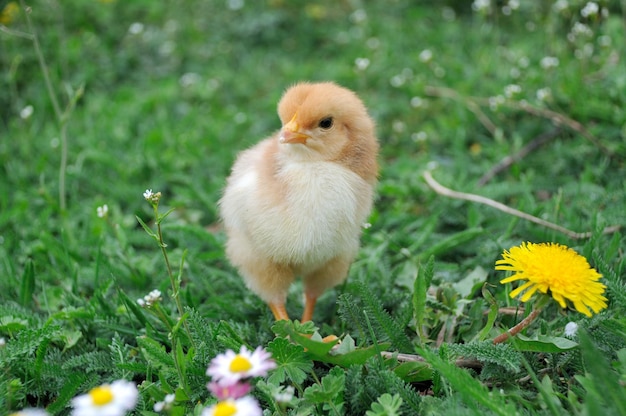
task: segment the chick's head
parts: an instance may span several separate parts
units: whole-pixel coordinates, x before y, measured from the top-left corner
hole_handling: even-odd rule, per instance
[[[336,161],[350,166],[355,163],[369,165],[360,167],[369,170],[376,170],[375,162],[378,146],[375,136],[375,126],[364,105],[354,92],[330,82],[320,83],[300,83],[293,86],[285,92],[278,105],[278,112],[282,125],[278,140],[283,145],[281,151],[287,152],[291,155],[307,160]]]

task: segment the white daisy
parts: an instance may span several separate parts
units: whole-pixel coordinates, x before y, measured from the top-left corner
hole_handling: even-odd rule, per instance
[[[46,411],[42,409],[32,408],[27,408],[29,409],[24,409],[18,412],[10,414],[10,416],[49,416],[49,415]]]
[[[72,401],[73,409],[72,416],[111,416],[124,415],[135,407],[138,397],[138,391],[134,383],[123,380],[118,380],[110,384],[105,384],[94,388],[87,393],[76,397]]]
[[[226,415],[231,416],[262,416],[262,411],[257,401],[250,396],[247,396],[242,398],[234,400],[232,399],[221,401],[214,405],[208,408],[206,408],[202,411],[201,416],[222,416]]]
[[[224,385],[233,384],[240,380],[245,379],[250,377],[265,376],[268,371],[276,367],[275,363],[271,358],[271,354],[265,351],[262,347],[258,347],[254,352],[250,352],[245,346],[242,346],[238,354],[231,350],[227,350],[224,354],[220,354],[213,359],[207,371],[207,375],[211,376],[215,382]]]

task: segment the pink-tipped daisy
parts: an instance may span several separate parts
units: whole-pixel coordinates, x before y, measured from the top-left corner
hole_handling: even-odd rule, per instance
[[[246,382],[237,382],[233,384],[221,384],[214,381],[208,383],[207,388],[214,396],[220,400],[231,399],[237,399],[242,397],[246,395],[250,392],[252,388],[250,384]]]
[[[252,377],[265,376],[269,370],[273,369],[277,366],[271,358],[271,354],[266,351],[260,346],[252,353],[243,345],[237,355],[233,350],[228,350],[224,353],[217,356],[212,360],[210,365],[207,370],[207,375],[211,376],[213,380],[221,385],[232,385],[239,381]]]

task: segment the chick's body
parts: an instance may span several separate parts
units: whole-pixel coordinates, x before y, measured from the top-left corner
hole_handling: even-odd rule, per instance
[[[362,103],[354,93],[331,83],[301,83],[287,90],[279,103],[278,110],[283,126],[280,131],[240,154],[234,165],[220,204],[221,215],[227,232],[227,256],[239,270],[249,287],[270,305],[276,319],[287,319],[284,305],[288,289],[297,275],[304,279],[306,303],[302,321],[311,319],[316,299],[325,290],[343,281],[358,250],[360,229],[371,209],[377,173],[376,159],[378,147],[374,133],[374,125]]]

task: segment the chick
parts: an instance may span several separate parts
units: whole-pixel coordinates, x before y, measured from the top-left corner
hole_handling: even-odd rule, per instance
[[[361,227],[371,211],[378,171],[377,160],[378,147],[374,124],[361,100],[351,91],[330,82],[295,84],[285,92],[278,105],[278,114],[282,124],[280,131],[239,154],[219,203],[221,216],[227,233],[226,255],[239,271],[249,288],[268,304],[276,320],[289,319],[285,306],[288,289],[296,277],[302,277],[305,299],[302,322],[311,321],[317,299],[324,291],[344,281],[358,250]]]

